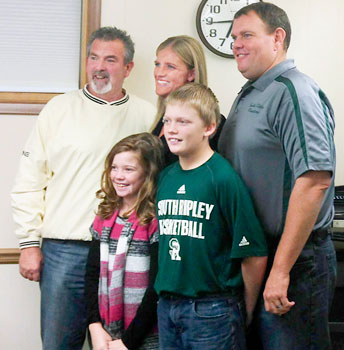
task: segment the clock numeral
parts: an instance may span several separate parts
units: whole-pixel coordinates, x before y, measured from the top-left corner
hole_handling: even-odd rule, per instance
[[[226,38],[219,38],[219,39],[221,42],[220,46],[224,46],[223,45],[226,40]]]
[[[221,12],[221,7],[218,5],[210,5],[210,13],[214,13],[217,14]]]
[[[210,37],[216,37],[217,35],[217,30],[216,29],[212,29],[208,32],[210,33]]]
[[[227,5],[227,0],[220,0],[220,4],[222,5],[223,4]]]
[[[205,17],[206,24],[209,25],[213,24],[213,18],[211,17],[207,17],[206,19]]]
[[[230,45],[230,49],[233,50],[233,48],[234,42],[231,42]]]

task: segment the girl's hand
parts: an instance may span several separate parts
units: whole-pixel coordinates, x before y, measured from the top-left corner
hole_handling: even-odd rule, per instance
[[[121,339],[117,339],[117,340],[110,341],[109,344],[109,348],[107,349],[112,350],[128,350],[124,344],[123,343]]]
[[[112,340],[111,336],[105,331],[100,322],[96,322],[89,325],[89,329],[91,337],[93,348],[93,350],[109,350],[109,344]]]

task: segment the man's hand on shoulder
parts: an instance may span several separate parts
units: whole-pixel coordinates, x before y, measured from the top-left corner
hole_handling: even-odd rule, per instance
[[[43,267],[43,258],[40,247],[28,247],[30,248],[25,248],[21,250],[20,258],[19,263],[20,274],[25,278],[29,280],[39,282],[40,278],[41,271]]]

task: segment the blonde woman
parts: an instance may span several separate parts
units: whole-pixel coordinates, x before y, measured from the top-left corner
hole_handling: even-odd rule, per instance
[[[156,51],[156,56],[154,74],[156,89],[156,93],[158,96],[156,120],[152,132],[153,134],[160,137],[163,143],[164,147],[165,165],[168,165],[179,159],[169,151],[164,135],[162,119],[165,111],[164,100],[170,93],[176,90],[185,84],[192,82],[199,83],[206,86],[208,85],[206,63],[203,50],[199,42],[195,39],[185,35],[169,37],[159,45]],[[225,118],[221,115],[221,121],[214,136],[210,139],[210,144],[213,149],[217,151],[217,141],[221,131]]]

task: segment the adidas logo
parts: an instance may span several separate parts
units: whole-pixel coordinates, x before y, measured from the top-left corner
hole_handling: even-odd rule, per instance
[[[240,243],[239,244],[240,248],[242,246],[248,246],[250,244],[247,240],[245,236],[244,235]]]
[[[185,194],[186,193],[185,186],[186,185],[182,185],[177,191],[177,194]]]

